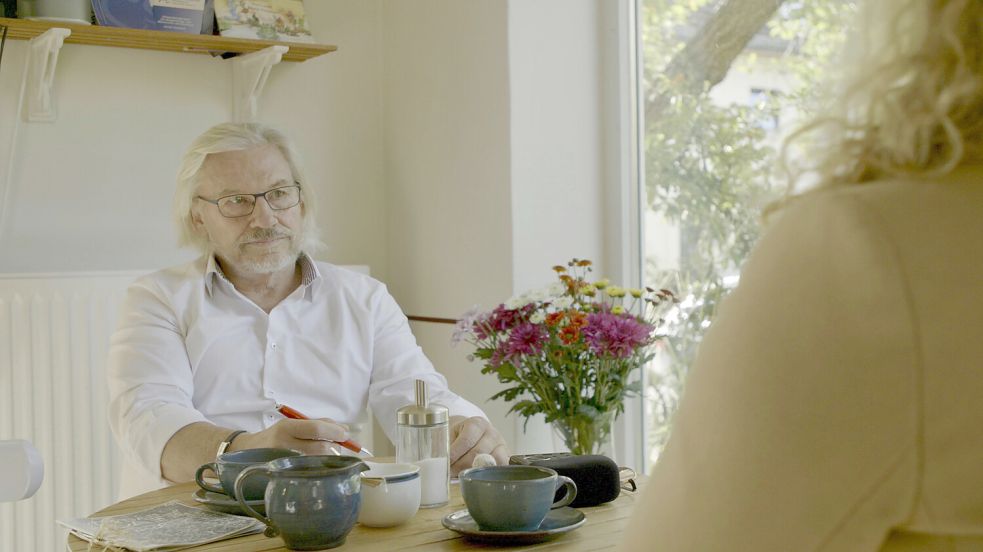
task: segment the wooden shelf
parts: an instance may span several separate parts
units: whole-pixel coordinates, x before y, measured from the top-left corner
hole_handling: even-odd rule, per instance
[[[225,54],[243,54],[261,50],[271,45],[281,45],[289,47],[289,51],[282,55],[283,61],[303,61],[337,50],[337,46],[318,44],[285,42],[232,38],[217,36],[99,26],[5,18],[0,18],[0,26],[7,27],[7,39],[29,40],[53,27],[59,27],[71,30],[71,35],[65,39],[65,43],[74,43],[92,45],[220,55]]]

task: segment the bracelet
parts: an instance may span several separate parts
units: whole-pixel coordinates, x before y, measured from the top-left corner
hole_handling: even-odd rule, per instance
[[[247,432],[244,430],[236,430],[227,436],[220,444],[217,450],[216,457],[217,458],[226,452],[226,451],[231,444],[233,440],[241,434]]]

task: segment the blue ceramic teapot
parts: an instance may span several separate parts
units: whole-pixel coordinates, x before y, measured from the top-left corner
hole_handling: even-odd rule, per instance
[[[342,545],[357,520],[361,504],[361,472],[370,468],[357,458],[348,456],[296,456],[276,459],[265,464],[245,468],[235,481],[235,494],[243,511],[266,524],[266,537],[281,536],[287,548],[294,550],[320,550]],[[267,516],[263,516],[248,506],[244,500],[242,491],[249,477],[261,475],[269,477],[264,498]]]

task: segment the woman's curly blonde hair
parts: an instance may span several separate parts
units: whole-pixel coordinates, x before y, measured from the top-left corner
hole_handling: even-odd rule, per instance
[[[781,164],[789,178],[789,192],[807,183],[829,186],[859,183],[892,176],[932,176],[947,173],[963,162],[983,162],[983,0],[867,0],[860,14],[857,33],[847,45],[846,55],[852,57],[833,101],[826,111],[790,135],[782,148]]]

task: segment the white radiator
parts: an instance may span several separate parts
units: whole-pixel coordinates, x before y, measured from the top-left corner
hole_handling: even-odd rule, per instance
[[[127,285],[143,272],[116,272],[110,273],[0,274],[0,439],[20,438],[31,441],[44,457],[45,473],[43,484],[34,498],[14,503],[0,504],[0,551],[39,552],[64,550],[66,534],[53,520],[87,515],[116,501],[120,457],[107,422],[107,392],[104,374],[109,338],[115,327],[119,305]]]

